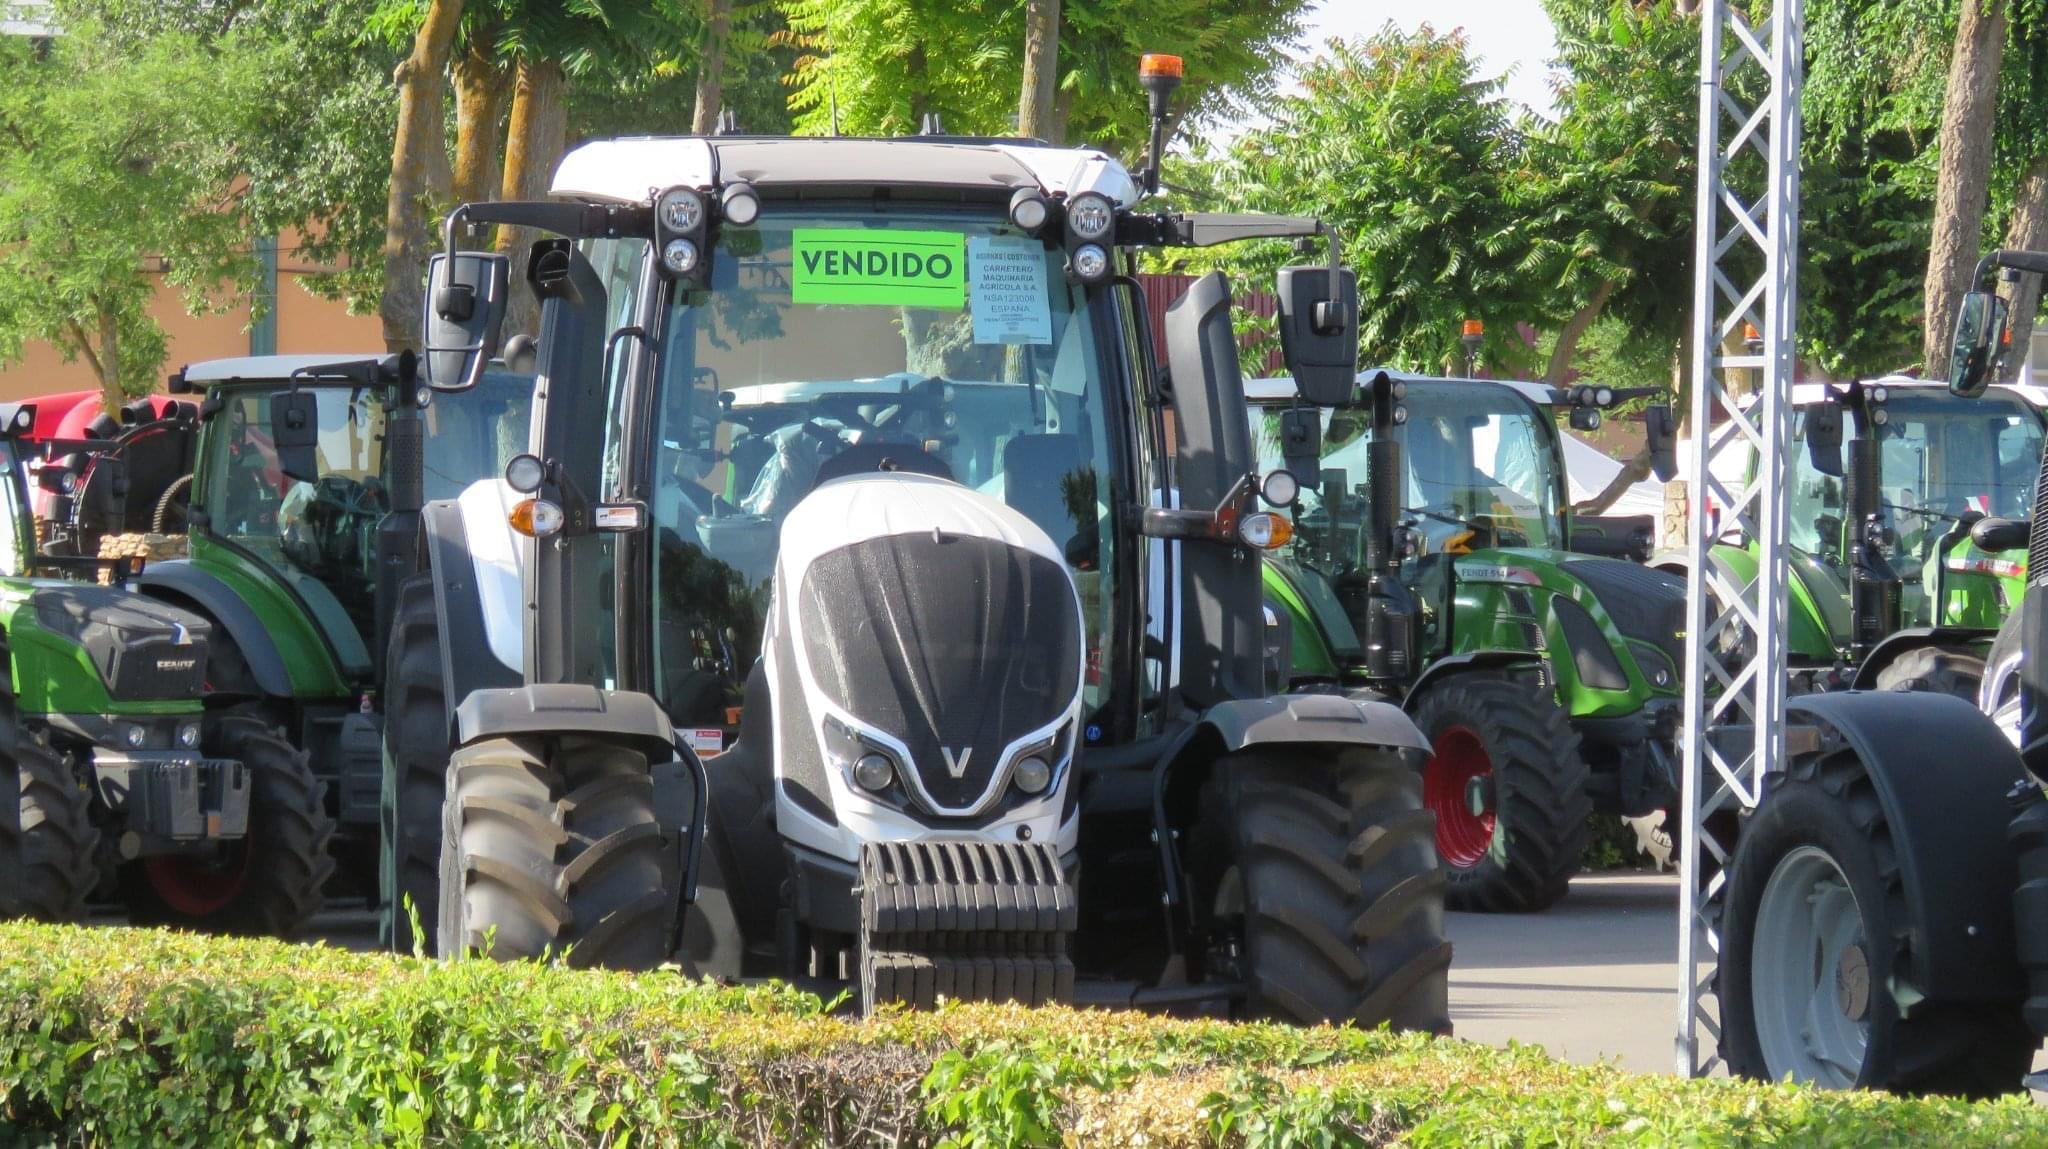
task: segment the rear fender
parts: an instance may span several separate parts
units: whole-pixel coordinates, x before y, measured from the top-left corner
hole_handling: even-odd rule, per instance
[[[1430,751],[1430,744],[1408,715],[1391,702],[1376,698],[1315,693],[1225,701],[1209,708],[1166,747],[1152,770],[1153,819],[1168,906],[1180,905],[1185,897],[1184,871],[1178,855],[1174,827],[1186,818],[1173,816],[1191,809],[1196,796],[1222,759],[1255,746],[1289,745],[1310,753],[1356,748],[1396,752],[1418,769]]]
[[[2018,960],[2011,902],[2017,883],[2016,851],[2005,833],[2013,814],[2005,796],[2028,779],[2017,753],[1995,724],[1967,701],[1944,694],[1861,692],[1806,695],[1788,700],[1788,722],[1819,727],[1822,754],[1845,747],[1853,751],[1874,784],[1900,869],[1914,948],[1906,968],[1920,994],[1944,1001],[2015,1001],[2026,995]]]
[[[1987,650],[1996,632],[1989,629],[1970,627],[1905,628],[1884,638],[1856,668],[1852,683],[1853,690],[1875,690],[1879,673],[1907,653],[1928,647],[1976,646]]]

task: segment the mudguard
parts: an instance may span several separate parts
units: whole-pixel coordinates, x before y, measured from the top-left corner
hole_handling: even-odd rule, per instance
[[[1878,674],[1904,654],[1924,647],[1980,644],[1987,649],[1996,632],[1989,629],[1973,627],[1946,626],[1901,629],[1883,639],[1857,667],[1852,682],[1853,689],[1866,690],[1876,689]]]
[[[1209,766],[1221,758],[1256,745],[1343,745],[1391,750],[1403,754],[1418,768],[1431,750],[1430,743],[1405,712],[1390,702],[1328,693],[1300,693],[1268,698],[1228,700],[1209,707],[1163,751],[1152,771],[1152,812],[1168,905],[1178,905],[1182,901],[1181,868],[1168,809],[1168,791],[1178,769]]]
[[[2011,900],[2018,881],[2016,852],[2005,831],[2013,815],[2005,795],[2028,778],[2018,755],[1994,723],[1966,701],[1943,693],[1862,691],[1807,695],[1788,700],[1788,721],[1820,727],[1822,753],[1844,745],[1854,752],[1875,785],[1901,872],[1907,915],[1917,940],[1912,968],[1919,991],[1930,998],[1951,1001],[2014,1001],[2026,994],[2018,961]]]
[[[135,579],[140,590],[161,597],[187,600],[201,613],[217,621],[240,652],[260,690],[267,696],[289,698],[294,693],[285,661],[276,641],[253,609],[227,585],[197,565],[185,562],[152,563]]]
[[[1471,651],[1434,660],[1411,685],[1404,695],[1400,707],[1403,712],[1411,711],[1426,689],[1455,674],[1478,671],[1495,671],[1518,667],[1540,668],[1543,664],[1542,656],[1529,651],[1506,649],[1486,649]]]
[[[456,708],[456,745],[462,745],[483,738],[527,734],[584,736],[620,744],[646,754],[654,787],[654,806],[661,830],[682,844],[678,862],[678,908],[695,900],[699,850],[703,839],[708,803],[707,775],[698,757],[677,740],[666,714],[653,697],[640,692],[602,690],[583,684],[535,684],[509,688],[484,689],[469,693]],[[680,947],[684,916],[678,912],[672,948]]]

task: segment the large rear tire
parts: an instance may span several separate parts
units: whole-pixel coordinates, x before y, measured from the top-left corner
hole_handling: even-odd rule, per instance
[[[476,951],[504,961],[566,954],[571,966],[649,970],[668,959],[676,901],[664,837],[657,822],[648,761],[636,751],[587,737],[490,738],[456,749],[452,757],[442,833],[437,951],[446,958]]]
[[[1546,690],[1507,679],[1467,675],[1445,680],[1430,688],[1414,709],[1415,720],[1435,749],[1423,772],[1424,803],[1437,815],[1437,849],[1449,874],[1447,901],[1450,909],[1483,912],[1533,912],[1547,908],[1565,896],[1588,842],[1592,803],[1587,791],[1589,772],[1566,716]],[[1474,784],[1492,789],[1491,814],[1473,814],[1469,793]]]
[[[9,694],[0,697],[0,920],[23,918],[53,922],[75,921],[83,917],[85,900],[99,879],[94,859],[100,835],[89,819],[90,797],[57,754],[19,728]]]
[[[1333,1023],[1449,1034],[1448,975],[1452,946],[1444,939],[1444,876],[1433,851],[1434,818],[1421,802],[1418,778],[1395,753],[1350,751],[1325,763],[1263,754],[1238,755],[1224,763],[1218,782],[1230,825],[1231,868],[1222,885],[1241,898],[1243,933],[1242,974],[1247,985],[1247,1009],[1257,1016],[1307,1025]]]
[[[302,929],[322,905],[322,889],[335,868],[327,850],[335,828],[306,753],[291,746],[259,719],[229,713],[213,723],[211,755],[240,761],[250,773],[250,798],[247,833],[242,839],[220,843],[212,853],[144,858],[123,867],[123,891],[132,922],[227,934],[290,937]]]
[[[397,616],[387,650],[383,808],[383,936],[387,945],[400,952],[437,953],[442,822],[451,747],[443,678],[441,640],[430,573],[410,576],[400,587]],[[423,937],[413,937],[415,920]]]
[[[1763,802],[1745,828],[1730,867],[1718,992],[1724,1025],[1724,1051],[1733,1073],[1761,1080],[1797,1079],[1833,1087],[1986,1096],[2018,1090],[2038,1044],[2021,1019],[2020,1006],[1922,1000],[1903,1018],[1892,989],[1896,956],[1910,953],[1923,931],[1899,916],[1907,905],[1892,834],[1871,780],[1852,751],[1795,759],[1787,773],[1773,777]]]
[[[1955,695],[1975,705],[1986,670],[1986,659],[1968,647],[1930,646],[1910,650],[1879,670],[1874,680],[1878,690],[1935,692]]]

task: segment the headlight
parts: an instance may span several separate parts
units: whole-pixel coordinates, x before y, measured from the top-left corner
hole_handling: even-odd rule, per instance
[[[864,788],[872,792],[878,792],[887,788],[894,779],[894,768],[886,757],[877,753],[867,753],[857,759],[852,770],[855,781]]]
[[[178,745],[187,749],[193,749],[199,746],[201,738],[201,726],[197,723],[188,723],[179,728],[177,736]]]
[[[1014,773],[1014,782],[1021,791],[1028,794],[1037,794],[1043,792],[1051,782],[1051,766],[1041,757],[1033,755],[1022,758],[1017,764]]]
[[[1049,205],[1043,196],[1032,188],[1021,188],[1013,195],[1009,208],[1010,220],[1019,230],[1035,235],[1045,224],[1049,215]]]
[[[1270,512],[1255,512],[1239,519],[1238,532],[1240,540],[1251,547],[1262,550],[1276,548],[1290,541],[1292,534],[1292,525],[1283,517]]]
[[[697,245],[689,239],[677,237],[671,240],[664,246],[662,256],[664,264],[669,271],[677,275],[684,275],[694,270],[698,263],[699,253]]]
[[[560,531],[564,524],[564,514],[561,508],[552,502],[534,498],[528,498],[515,505],[507,518],[514,529],[520,533],[535,538],[551,536]]]
[[[1108,236],[1114,221],[1114,210],[1107,198],[1094,193],[1083,193],[1072,198],[1067,205],[1066,214],[1068,232],[1076,238],[1091,242],[1100,241]]]
[[[683,188],[674,188],[663,194],[660,199],[658,209],[662,223],[668,229],[674,231],[694,231],[704,222],[704,199],[697,192]]]
[[[724,189],[721,200],[721,215],[727,224],[740,227],[750,226],[758,218],[761,206],[758,194],[750,184],[734,183]]]
[[[123,740],[129,748],[139,748],[144,744],[146,737],[146,732],[144,728],[138,725],[128,725],[123,728],[122,734]]]
[[[545,469],[542,460],[532,454],[522,453],[513,457],[506,466],[505,480],[515,491],[530,494],[538,490],[544,481]]]
[[[1266,475],[1261,484],[1261,496],[1271,505],[1284,508],[1292,505],[1299,496],[1299,482],[1291,472],[1283,468],[1273,470]]]
[[[1107,274],[1109,267],[1109,260],[1106,250],[1096,244],[1086,244],[1074,250],[1072,263],[1075,274],[1083,280],[1097,280]]]

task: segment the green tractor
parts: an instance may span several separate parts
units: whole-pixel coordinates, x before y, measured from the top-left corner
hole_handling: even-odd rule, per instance
[[[75,920],[96,892],[116,894],[134,921],[243,933],[290,935],[315,912],[332,865],[326,851],[333,828],[304,755],[247,716],[204,710],[201,700],[212,634],[206,619],[126,590],[53,576],[112,566],[116,578],[128,575],[127,564],[37,553],[19,435],[34,426],[31,406],[0,404],[0,627],[6,648],[0,698],[0,917]],[[43,445],[73,452],[93,449],[83,441]]]
[[[1684,584],[1624,556],[1649,557],[1650,524],[1573,519],[1555,408],[1568,407],[1574,427],[1596,428],[1602,409],[1638,393],[1591,385],[1562,390],[1516,382],[1404,377],[1381,371],[1363,376],[1353,405],[1319,413],[1297,404],[1292,380],[1255,380],[1247,387],[1260,466],[1285,466],[1304,480],[1290,541],[1265,564],[1266,606],[1286,627],[1293,688],[1397,695],[1434,746],[1424,773],[1424,799],[1437,816],[1437,848],[1450,872],[1449,906],[1480,911],[1540,911],[1563,896],[1588,839],[1588,816],[1598,810],[1635,818],[1672,807],[1677,793],[1672,765],[1682,692]],[[1659,475],[1668,479],[1675,461],[1669,408],[1657,406],[1649,414]]]
[[[1788,478],[1791,603],[1787,639],[1792,687],[1799,693],[1845,688],[1937,690],[1976,699],[1993,636],[2024,593],[2026,532],[2013,521],[2026,519],[2042,450],[2042,413],[2015,389],[1996,385],[1975,401],[1954,397],[1937,381],[1888,378],[1842,385],[1811,383],[1794,386],[1794,442]],[[1757,577],[1756,541],[1733,537],[1714,548],[1713,560],[1730,583],[1746,585]],[[1657,565],[1683,577],[1683,560],[1659,557]],[[1738,631],[1723,641],[1748,641]]]
[[[470,393],[429,399],[413,382],[410,357],[319,355],[220,360],[189,365],[170,380],[173,393],[202,395],[193,470],[154,498],[188,525],[187,557],[147,564],[130,582],[142,595],[199,617],[210,630],[202,690],[208,715],[277,731],[304,755],[325,796],[324,816],[337,823],[334,853],[348,890],[374,902],[380,892],[379,840],[385,776],[383,724],[393,704],[439,714],[439,693],[418,696],[442,674],[440,666],[411,666],[395,678],[382,657],[385,638],[409,608],[416,619],[431,588],[404,584],[416,561],[419,509],[426,499],[454,498],[476,478],[501,472],[505,461],[524,448],[533,377],[493,367]],[[192,913],[224,912],[228,891],[213,898],[189,898]],[[95,463],[72,486],[85,493],[101,483]]]

